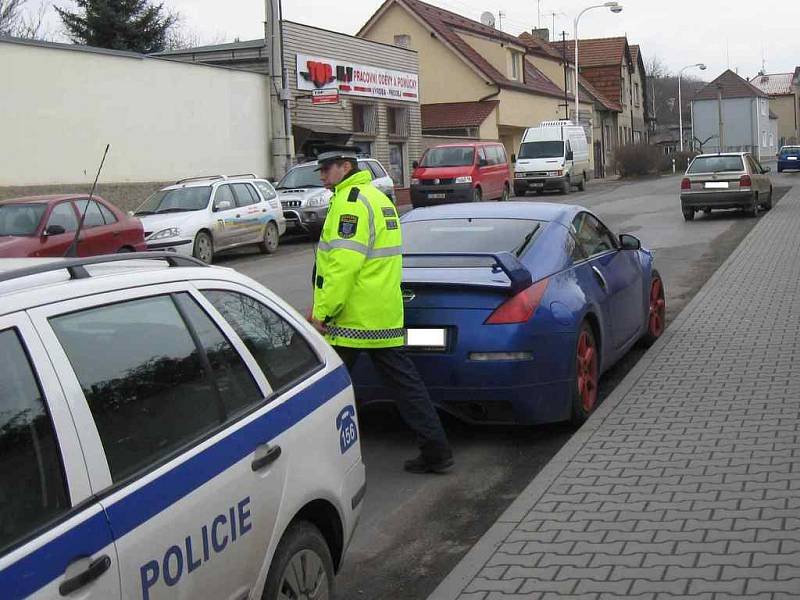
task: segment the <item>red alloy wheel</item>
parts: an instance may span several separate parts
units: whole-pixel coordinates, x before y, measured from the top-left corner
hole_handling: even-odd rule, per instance
[[[666,306],[664,294],[664,288],[660,277],[655,277],[652,282],[650,296],[649,324],[648,331],[649,335],[653,338],[658,338],[663,334],[665,327],[665,316]]]
[[[593,337],[590,330],[584,329],[580,334],[577,350],[577,379],[578,393],[583,411],[587,414],[591,412],[596,404],[598,392],[598,362],[597,351]]]

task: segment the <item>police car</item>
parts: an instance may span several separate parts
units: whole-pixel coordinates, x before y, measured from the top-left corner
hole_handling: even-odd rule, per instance
[[[193,258],[172,254],[110,256],[64,260],[0,260],[0,595],[5,598],[157,599],[161,598],[264,599],[331,598],[334,579],[357,522],[366,487],[351,380],[336,354],[300,315],[259,284],[231,270],[209,267]]]

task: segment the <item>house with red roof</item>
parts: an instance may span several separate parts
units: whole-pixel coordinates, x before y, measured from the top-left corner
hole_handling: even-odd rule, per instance
[[[564,84],[564,58],[545,40],[521,38],[418,0],[386,0],[356,35],[376,42],[399,45],[416,51],[419,57],[420,97],[422,113],[423,145],[429,146],[456,140],[501,140],[509,155],[516,153],[525,130],[542,122],[574,117],[574,69],[567,63],[567,85]],[[581,122],[587,130],[590,145],[593,141],[596,98],[586,91],[581,94]],[[602,110],[614,110],[615,104],[596,90]]]
[[[761,73],[748,81],[769,96],[769,108],[778,118],[778,129],[779,147],[788,144],[796,144],[800,142],[800,66],[794,72],[769,74]]]

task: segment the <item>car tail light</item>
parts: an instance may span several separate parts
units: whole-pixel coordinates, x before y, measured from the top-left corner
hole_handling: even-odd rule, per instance
[[[534,314],[540,303],[549,283],[549,279],[544,279],[517,294],[499,306],[486,321],[486,324],[510,324],[527,322]]]
[[[739,186],[743,188],[750,187],[752,186],[752,181],[750,175],[742,175],[739,182]]]
[[[681,184],[681,190],[691,190],[691,182],[689,178],[683,178]]]

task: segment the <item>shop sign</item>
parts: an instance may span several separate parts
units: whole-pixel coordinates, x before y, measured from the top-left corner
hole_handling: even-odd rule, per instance
[[[316,89],[312,91],[312,104],[338,104],[339,100],[339,92],[338,88],[327,88],[323,89]]]
[[[297,54],[297,72],[298,90],[312,92],[334,88],[344,95],[380,98],[391,100],[414,102],[419,102],[419,79],[417,74],[397,71],[301,54]]]

